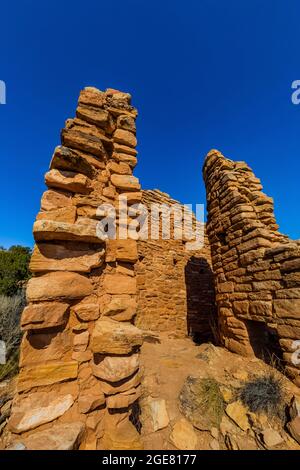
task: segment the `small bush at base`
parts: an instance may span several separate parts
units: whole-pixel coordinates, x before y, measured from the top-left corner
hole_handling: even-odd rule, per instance
[[[283,416],[284,398],[284,390],[282,381],[274,373],[270,372],[260,377],[254,379],[246,383],[239,391],[239,397],[243,404],[247,406],[252,413],[264,413],[270,417],[274,417],[276,416],[281,418]]]

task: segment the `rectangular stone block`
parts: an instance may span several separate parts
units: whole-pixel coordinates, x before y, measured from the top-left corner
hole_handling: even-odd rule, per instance
[[[26,306],[22,314],[21,321],[21,327],[24,331],[28,330],[48,328],[62,325],[66,324],[68,317],[67,315],[69,307],[68,303],[56,302],[44,302],[46,303],[31,304]]]
[[[65,190],[71,192],[83,194],[88,194],[92,189],[90,185],[90,180],[84,175],[79,173],[75,173],[71,171],[53,169],[45,174],[45,182],[48,187],[56,188]]]
[[[50,385],[60,382],[77,378],[78,372],[78,363],[75,361],[71,361],[67,362],[60,362],[50,363],[33,367],[22,368],[19,374],[18,379],[18,383],[17,388],[19,392],[31,389],[35,387]]]
[[[104,249],[98,248],[98,250],[80,249],[80,243],[77,250],[72,242],[72,245],[60,243],[61,244],[53,243],[38,243],[34,248],[29,267],[32,272],[63,271],[84,272],[88,273],[93,269],[101,266],[104,261]]]
[[[138,260],[137,243],[135,240],[129,239],[123,240],[118,239],[114,240],[107,240],[106,245],[106,262],[120,261],[125,262],[134,263]]]
[[[275,315],[281,318],[298,318],[300,321],[300,299],[275,299],[274,302],[274,311]]]
[[[94,223],[86,224],[81,223],[71,224],[61,222],[46,220],[39,220],[34,223],[33,230],[33,234],[36,241],[43,241],[58,240],[56,241],[64,240],[84,242],[97,243],[103,244],[105,242],[101,239],[97,235],[96,225]]]
[[[82,132],[64,129],[62,132],[62,141],[64,146],[84,151],[90,153],[99,157],[106,157],[106,152],[102,142],[100,138],[89,135]]]
[[[55,169],[71,171],[78,173],[83,174],[90,178],[92,178],[94,174],[94,169],[92,164],[84,157],[80,153],[63,146],[59,146],[55,149],[50,165],[50,170]]]
[[[36,220],[50,220],[58,222],[63,222],[67,223],[74,224],[76,219],[76,207],[74,206],[66,206],[68,207],[64,207],[57,209],[45,211],[42,211],[38,213]]]
[[[137,287],[136,282],[136,278],[131,277],[118,274],[106,274],[104,278],[103,287],[104,291],[109,294],[129,294],[133,295],[136,294]]]
[[[61,299],[79,299],[92,294],[93,288],[91,281],[86,277],[77,273],[65,272],[53,272],[37,277],[33,277],[28,281],[26,294],[28,301],[37,301]]]

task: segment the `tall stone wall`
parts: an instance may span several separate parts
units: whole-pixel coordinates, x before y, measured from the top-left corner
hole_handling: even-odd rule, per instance
[[[220,152],[213,150],[208,154],[204,164],[203,173],[206,186],[208,218],[207,231],[211,247],[221,339],[223,343],[229,350],[245,355],[255,354],[268,360],[272,354],[283,360],[286,371],[296,384],[300,385],[300,368],[295,359],[296,340],[300,340],[300,245],[278,232],[273,210],[273,200],[262,192],[262,185],[245,162],[235,162],[224,157]]]
[[[174,217],[171,217],[170,227],[171,231],[171,239],[163,239],[162,232],[163,225],[161,216],[159,222],[159,239],[138,240],[138,261],[135,266],[137,278],[138,293],[137,300],[138,304],[135,324],[144,329],[149,329],[155,332],[168,332],[171,336],[180,337],[190,335],[200,341],[207,341],[212,340],[212,323],[215,318],[215,303],[214,282],[212,273],[210,248],[206,234],[204,232],[203,247],[191,250],[186,247],[192,242],[185,239],[174,239]],[[150,214],[152,204],[159,206],[164,205],[172,210],[172,207],[180,207],[183,215],[182,205],[165,193],[158,190],[142,190],[142,201]],[[149,234],[151,230],[151,220],[148,220]],[[194,230],[196,220],[193,215]]]
[[[22,442],[28,449],[41,448],[123,449],[140,447],[139,435],[131,422],[132,406],[140,394],[139,349],[142,342],[142,332],[132,324],[136,309],[136,278],[134,268],[137,258],[137,242],[133,240],[103,240],[98,237],[97,224],[106,214],[97,208],[104,202],[116,207],[119,194],[126,195],[130,204],[140,201],[142,195],[138,180],[131,174],[137,162],[135,119],[138,111],[130,105],[130,95],[110,89],[103,92],[93,88],[86,88],[81,92],[75,118],[67,121],[61,135],[62,145],[56,148],[44,180],[49,189],[42,196],[41,209],[34,224],[33,232],[36,243],[30,265],[33,276],[27,287],[28,306],[24,310],[21,322],[24,333],[21,349],[18,394],[14,402],[9,426],[15,440]]]

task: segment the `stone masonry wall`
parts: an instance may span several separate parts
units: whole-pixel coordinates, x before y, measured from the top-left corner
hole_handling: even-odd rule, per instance
[[[142,342],[142,332],[132,324],[136,309],[136,280],[134,266],[137,260],[137,242],[133,240],[110,240],[106,242],[99,238],[96,230],[97,222],[106,215],[97,209],[103,202],[115,206],[119,195],[127,195],[129,204],[139,202],[142,196],[138,180],[131,174],[137,162],[135,119],[138,111],[130,105],[130,95],[110,89],[103,92],[93,88],[86,88],[81,92],[75,118],[67,121],[61,135],[62,145],[56,148],[44,180],[49,188],[43,195],[39,212],[33,230],[36,243],[30,265],[33,276],[27,287],[28,306],[24,310],[21,322],[24,333],[21,349],[18,394],[14,401],[9,427],[15,441],[20,442],[30,449],[40,448],[121,449],[141,447],[139,436],[131,421],[132,406],[140,394],[139,349]]]
[[[212,340],[212,333],[211,324],[214,320],[215,314],[214,282],[211,267],[211,260],[210,247],[205,233],[204,240],[204,247],[192,250],[187,250],[187,240],[176,240],[172,238],[168,240],[162,239],[162,222],[160,219],[159,240],[138,240],[138,261],[135,266],[137,278],[138,294],[137,299],[138,305],[135,323],[138,327],[156,332],[168,332],[171,336],[182,337],[188,334],[198,340],[205,341]],[[180,203],[174,200],[168,195],[157,190],[142,190],[142,202],[151,210],[151,204],[165,204],[171,208],[175,205],[182,207]],[[171,236],[174,229],[174,218],[171,218]],[[149,219],[148,224],[150,233],[151,224]]]
[[[273,199],[263,194],[260,181],[244,162],[235,162],[224,157],[220,152],[213,150],[208,154],[204,164],[203,173],[206,186],[208,218],[207,231],[211,246],[221,340],[228,349],[243,355],[255,354],[269,360],[272,353],[284,361],[286,371],[296,384],[300,385],[300,367],[295,364],[295,346],[293,342],[300,339],[300,245],[278,232],[273,210]]]

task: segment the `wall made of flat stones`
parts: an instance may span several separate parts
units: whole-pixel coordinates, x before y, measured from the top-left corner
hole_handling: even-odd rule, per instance
[[[279,233],[273,210],[273,200],[262,192],[262,184],[245,162],[235,162],[224,157],[220,152],[213,150],[207,155],[203,170],[207,194],[207,206],[208,214],[207,231],[211,247],[213,270],[215,275],[216,301],[218,309],[219,327],[222,342],[229,350],[245,355],[257,354],[260,347],[266,355],[272,352],[272,344],[278,343],[277,353],[283,361],[286,371],[295,382],[300,385],[300,368],[297,362],[296,346],[294,341],[300,339],[300,244]]]
[[[213,276],[211,268],[211,262],[210,247],[205,233],[203,240],[203,247],[195,249],[186,249],[190,246],[187,239],[177,240],[173,238],[174,219],[171,219],[171,239],[162,239],[162,220],[160,220],[159,235],[158,239],[138,240],[138,261],[135,266],[138,290],[137,300],[138,304],[135,323],[138,327],[156,332],[165,332],[174,337],[182,337],[189,335],[200,341],[212,340],[212,323],[215,318],[215,305]],[[175,205],[182,207],[180,203],[161,191],[155,190],[142,190],[142,202],[150,212],[152,204],[164,204],[171,208]],[[151,231],[151,221],[149,220],[149,232]]]

